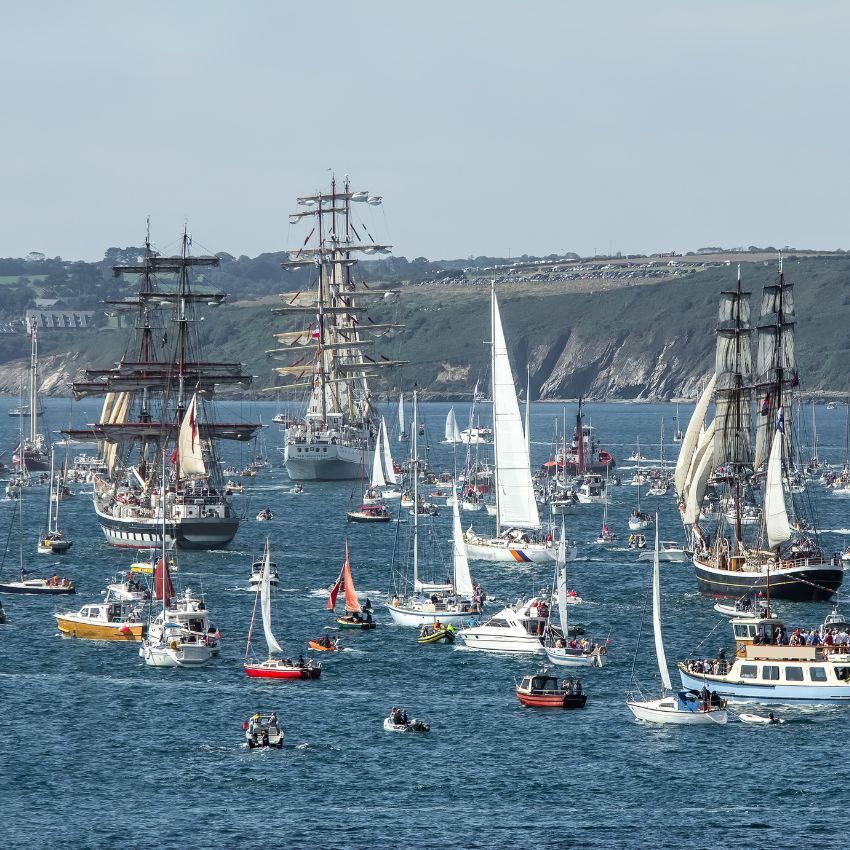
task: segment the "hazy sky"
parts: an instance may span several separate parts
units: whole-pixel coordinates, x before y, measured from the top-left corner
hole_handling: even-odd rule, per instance
[[[3,115],[0,256],[19,256],[33,250],[68,258],[99,259],[107,247],[141,243],[148,214],[156,243],[165,247],[188,221],[197,245],[238,255],[294,247],[303,234],[287,224],[297,196],[326,186],[330,169],[385,199],[384,207],[363,210],[374,237],[392,242],[396,254],[437,258],[528,253],[687,250],[707,245],[850,248],[847,207],[850,203],[849,2],[766,0],[695,2],[503,2],[483,0],[273,2],[189,0],[18,2],[3,2],[2,96]]]

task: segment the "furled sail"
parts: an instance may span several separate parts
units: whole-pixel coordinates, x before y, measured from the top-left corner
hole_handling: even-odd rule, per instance
[[[660,582],[659,547],[659,538],[658,517],[656,513],[655,530],[655,545],[653,565],[653,625],[656,655],[663,688],[666,692],[672,690],[672,685],[669,675],[663,641],[661,625]]]
[[[492,395],[497,494],[497,525],[502,526],[516,526],[524,528],[540,528],[540,523],[530,470],[530,462],[512,373],[496,295],[494,287],[491,294],[492,308]]]
[[[381,423],[383,431],[382,447],[384,471],[384,475],[387,484],[396,485],[397,481],[389,440],[386,422],[382,416]],[[376,454],[379,450],[376,443]]]
[[[685,497],[683,489],[688,471],[691,466],[704,419],[716,385],[716,374],[711,379],[701,394],[688,425],[682,441],[674,475],[675,490],[680,499]]]
[[[399,431],[399,435],[402,435],[406,433],[405,428],[405,420],[404,405],[403,392],[399,399],[398,417]]]
[[[263,629],[270,654],[276,652],[280,653],[284,652],[274,636],[271,625],[271,572],[270,549],[267,541],[265,549],[262,575],[260,588],[261,592],[261,606]]]
[[[768,465],[765,483],[764,504],[765,523],[769,547],[773,548],[790,539],[791,534],[785,502],[782,478],[782,466],[783,432],[777,428],[774,434]]]
[[[197,420],[197,394],[194,394],[181,422],[178,444],[178,457],[181,477],[196,475],[201,476],[206,474],[199,426]]]
[[[465,541],[463,535],[456,491],[453,486],[453,492],[455,496],[452,501],[453,521],[453,558],[455,591],[460,595],[470,597],[475,593],[470,573]]]

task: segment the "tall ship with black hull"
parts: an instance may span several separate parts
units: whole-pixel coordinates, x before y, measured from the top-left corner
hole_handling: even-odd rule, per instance
[[[377,323],[367,316],[370,302],[397,294],[397,290],[371,289],[354,277],[358,254],[389,254],[391,246],[375,243],[365,226],[354,223],[353,210],[358,204],[379,205],[382,199],[363,191],[352,191],[347,176],[339,185],[334,177],[329,191],[296,199],[303,209],[289,217],[292,225],[306,219],[313,225],[301,249],[291,252],[289,261],[282,263],[284,269],[311,268],[315,276],[313,293],[281,294],[285,304],[274,311],[280,314],[302,316],[302,329],[275,334],[282,347],[267,352],[272,356],[290,363],[275,369],[276,373],[293,381],[273,388],[276,393],[282,390],[303,390],[309,395],[304,419],[286,429],[284,454],[287,472],[293,480],[335,480],[360,478],[372,465],[380,417],[375,411],[368,383],[381,369],[396,366],[403,362],[368,353],[377,342],[400,326],[392,323]]]
[[[250,441],[259,424],[223,424],[212,421],[211,400],[218,385],[251,386],[251,376],[243,374],[241,364],[200,360],[197,334],[198,306],[220,306],[225,294],[192,291],[191,269],[218,266],[218,257],[190,256],[191,237],[184,231],[180,256],[161,256],[153,250],[148,237],[140,265],[114,266],[113,275],[137,274],[140,291],[132,298],[108,302],[120,312],[129,311],[136,316],[135,332],[120,362],[112,369],[85,370],[83,379],[72,384],[75,399],[104,396],[100,420],[87,429],[67,431],[72,438],[97,440],[107,472],[94,476],[93,504],[108,543],[119,547],[146,548],[162,545],[163,527],[167,543],[185,549],[211,549],[225,547],[235,535],[240,522],[225,491],[217,450],[219,439]],[[157,460],[164,451],[169,462],[164,488]]]
[[[791,422],[792,392],[798,385],[794,346],[795,315],[792,285],[785,281],[781,263],[777,282],[763,288],[760,316],[754,329],[751,324],[749,293],[742,290],[739,270],[736,290],[721,292],[715,370],[715,375],[700,398],[683,441],[676,473],[677,494],[684,521],[692,530],[695,574],[701,591],[710,596],[731,597],[760,594],[775,598],[802,601],[828,600],[840,587],[844,575],[838,560],[823,553],[806,494],[792,493],[786,483],[792,476],[794,435]],[[755,427],[755,449],[751,444],[751,402],[759,404]],[[702,505],[709,483],[715,492],[715,504],[707,512]],[[707,428],[702,425],[713,394],[716,415]],[[754,330],[757,337],[755,371],[752,364],[751,339]]]

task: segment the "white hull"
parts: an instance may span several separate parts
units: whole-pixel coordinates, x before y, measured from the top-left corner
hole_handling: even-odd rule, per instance
[[[144,642],[138,652],[148,666],[168,668],[179,667],[196,667],[204,665],[212,659],[212,650],[204,644],[178,644],[177,649],[169,645],[159,645]]]
[[[463,640],[466,647],[471,650],[504,653],[544,654],[545,650],[539,638],[531,635],[502,635],[478,631],[474,628],[458,631],[458,637]]]
[[[476,615],[466,612],[428,611],[389,605],[388,609],[395,625],[407,627],[420,627],[424,624],[430,625],[437,619],[445,625],[464,626]]]
[[[543,544],[531,544],[511,546],[507,546],[503,540],[496,538],[491,541],[466,542],[467,554],[470,559],[486,561],[520,563],[550,563],[556,561],[557,551],[554,546]],[[574,544],[567,554],[569,560],[575,558],[576,550]]]
[[[630,518],[628,522],[628,526],[630,531],[641,531],[646,529],[652,524],[648,521],[644,520],[637,520]]]
[[[705,686],[730,702],[741,703],[772,704],[786,704],[805,703],[818,704],[835,703],[850,704],[850,684],[843,681],[818,684],[810,683],[790,684],[780,681],[775,684],[739,681],[725,681],[714,676],[699,676],[685,672],[680,666],[680,677],[684,687],[698,690]]]
[[[679,725],[712,725],[725,724],[728,719],[726,711],[722,709],[715,709],[710,712],[681,710],[675,706],[675,700],[667,697],[658,700],[638,701],[628,701],[627,705],[637,719],[656,724]]]
[[[573,667],[590,667],[594,666],[602,668],[603,664],[603,655],[599,654],[587,654],[583,653],[579,650],[572,650],[568,648],[546,647],[545,650],[549,662],[558,666]]]

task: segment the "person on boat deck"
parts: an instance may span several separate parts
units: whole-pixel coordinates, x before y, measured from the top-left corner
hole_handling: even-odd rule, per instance
[[[302,653],[299,657],[298,662],[298,667],[303,668],[305,665],[303,654]]]
[[[425,637],[429,635],[429,629],[427,624],[423,623],[420,630],[420,635],[421,637]]]
[[[577,678],[574,685],[574,695],[581,696],[583,691],[583,687],[580,679]]]
[[[568,694],[572,694],[573,690],[574,684],[572,677],[564,679],[562,683],[562,690]]]
[[[569,648],[574,649],[574,650],[578,648],[578,642],[575,636],[569,642]]]
[[[55,587],[59,585],[59,578],[57,574],[52,575],[52,583]]]
[[[435,620],[433,624],[433,631],[436,632],[442,630],[443,627],[441,623],[438,618],[435,618]]]

